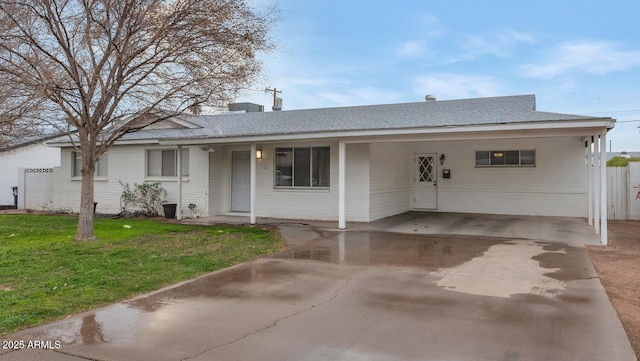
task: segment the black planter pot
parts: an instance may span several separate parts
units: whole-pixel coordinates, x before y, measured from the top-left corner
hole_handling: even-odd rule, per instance
[[[177,204],[169,203],[165,203],[167,204],[163,204],[163,208],[165,216],[167,219],[171,219],[175,218],[176,214]]]

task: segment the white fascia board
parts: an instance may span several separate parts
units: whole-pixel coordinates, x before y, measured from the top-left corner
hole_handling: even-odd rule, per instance
[[[159,144],[159,139],[142,139],[140,140],[120,140],[116,141],[114,145],[155,145]],[[57,147],[62,148],[69,147],[73,147],[74,143],[70,141],[65,142],[47,143],[48,147]],[[100,145],[100,142],[96,143]]]
[[[471,126],[450,126],[434,128],[422,128],[342,131],[246,136],[232,137],[192,138],[159,140],[160,145],[214,144],[257,142],[262,143],[267,142],[335,138],[345,139],[347,143],[358,143],[366,141],[391,141],[392,139],[408,141],[412,139],[448,140],[482,138],[513,138],[537,136],[558,136],[591,134],[605,131],[613,126],[613,121],[609,119],[599,119],[595,121],[539,123],[517,123]],[[478,133],[488,133],[481,138]],[[531,134],[519,133],[520,132],[531,132]]]

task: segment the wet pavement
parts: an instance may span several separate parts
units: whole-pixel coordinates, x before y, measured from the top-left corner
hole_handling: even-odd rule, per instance
[[[353,231],[331,234],[324,238],[308,234],[310,240],[276,255],[237,266],[143,296],[12,335],[12,340],[60,342],[56,350],[26,349],[10,352],[0,349],[0,361],[21,360],[407,360],[492,360],[507,361],[530,360],[636,360],[616,314],[611,306],[583,247],[570,244],[536,240],[450,235],[427,235]]]

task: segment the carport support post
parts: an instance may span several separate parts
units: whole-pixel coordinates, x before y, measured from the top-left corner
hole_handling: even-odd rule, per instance
[[[256,200],[256,168],[257,164],[256,155],[257,147],[255,143],[251,143],[250,170],[250,224],[256,224],[255,204]]]
[[[182,194],[183,188],[182,190],[183,185],[182,178],[182,164],[183,160],[182,155],[182,146],[178,144],[177,155],[177,167],[176,171],[177,175],[178,195],[176,211],[176,220],[182,220]]]
[[[600,137],[596,135],[594,139],[594,170],[593,174],[594,184],[593,194],[594,202],[594,222],[595,230],[596,234],[600,234],[600,208],[601,200],[600,183],[601,179],[599,175],[600,173],[600,163],[602,148]]]
[[[600,168],[600,175],[601,183],[600,181],[601,193],[600,197],[601,215],[601,244],[606,246],[608,244],[607,227],[607,212],[608,208],[607,201],[607,176],[606,163],[607,159],[606,154],[606,133],[601,135],[600,143],[601,147]]]
[[[593,147],[593,137],[589,137],[587,141],[587,206],[589,209],[589,225],[593,227],[593,161],[594,153],[592,149]]]
[[[338,149],[338,203],[338,229],[346,229],[345,199],[346,169],[346,146],[344,141],[340,139]]]

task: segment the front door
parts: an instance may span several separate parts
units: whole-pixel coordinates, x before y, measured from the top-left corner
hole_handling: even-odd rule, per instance
[[[413,208],[418,209],[437,209],[437,182],[436,159],[436,154],[416,154],[414,158],[414,172],[413,201]]]
[[[251,155],[250,151],[232,151],[231,191],[231,211],[236,212],[250,212],[250,175]]]

